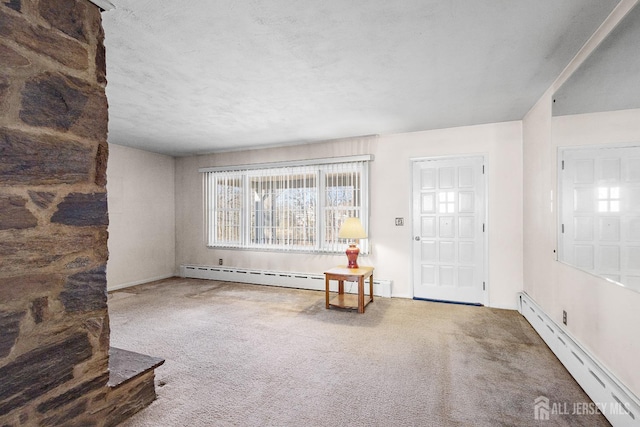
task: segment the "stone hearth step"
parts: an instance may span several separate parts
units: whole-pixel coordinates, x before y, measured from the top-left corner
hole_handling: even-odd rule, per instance
[[[117,387],[126,382],[134,379],[139,376],[141,376],[150,371],[153,371],[164,363],[164,359],[150,356],[114,347],[110,347],[109,354],[109,380],[108,385],[111,387]]]
[[[152,403],[156,398],[154,379],[155,375],[154,370],[164,363],[164,359],[113,347],[109,349],[109,377],[108,386],[110,387],[109,400],[114,403],[113,410],[110,414],[110,425],[115,425],[130,417]]]

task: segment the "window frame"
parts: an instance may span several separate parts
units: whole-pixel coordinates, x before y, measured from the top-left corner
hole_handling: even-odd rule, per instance
[[[200,168],[199,172],[203,174],[204,242],[208,248],[219,249],[237,249],[241,250],[331,254],[343,252],[345,246],[348,242],[344,239],[327,240],[327,215],[331,210],[347,212],[347,216],[358,216],[368,233],[369,217],[369,164],[374,159],[372,155],[354,156],[297,161],[231,166]],[[315,236],[315,243],[308,245],[283,244],[282,242],[268,244],[256,242],[252,237],[254,227],[259,227],[251,221],[254,214],[252,184],[262,177],[284,177],[287,181],[297,174],[309,174],[314,173],[315,186],[302,188],[311,188],[315,193],[315,205],[312,212],[315,222],[313,228]],[[239,242],[236,243],[219,239],[217,184],[221,176],[242,183],[241,196]],[[328,188],[343,188],[339,185],[327,187],[327,174],[351,174],[358,179],[348,183],[354,190],[354,202],[359,200],[359,204],[348,206],[331,206],[328,200]],[[359,245],[362,254],[368,254],[369,250],[367,239],[362,239]],[[294,171],[287,175],[281,173],[287,170]],[[336,228],[334,235],[338,236]]]

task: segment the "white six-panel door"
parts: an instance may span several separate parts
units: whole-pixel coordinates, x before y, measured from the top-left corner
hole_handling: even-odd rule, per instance
[[[424,160],[413,162],[413,297],[420,298],[469,303],[484,304],[485,282],[485,187],[483,165],[484,161],[483,157],[463,157],[465,158]]]

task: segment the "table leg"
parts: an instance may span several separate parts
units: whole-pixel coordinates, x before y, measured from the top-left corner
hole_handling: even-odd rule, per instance
[[[369,278],[370,298],[370,299],[372,303],[374,298],[373,289],[373,273]]]
[[[344,280],[339,280],[338,283],[338,294],[344,294]]]
[[[360,313],[364,313],[364,279],[361,275],[358,281],[358,312]]]
[[[325,295],[326,309],[329,309],[329,281],[330,283],[328,276],[325,276],[325,287],[326,287],[325,291]]]

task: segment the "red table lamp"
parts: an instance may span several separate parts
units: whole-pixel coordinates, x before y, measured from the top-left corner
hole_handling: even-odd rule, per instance
[[[358,239],[367,238],[367,235],[359,219],[360,218],[350,217],[345,220],[341,226],[337,237],[345,239]],[[357,259],[359,253],[359,249],[355,242],[352,243],[349,243],[349,247],[347,248],[346,253],[348,260],[348,264],[347,268],[352,269],[358,268]]]

